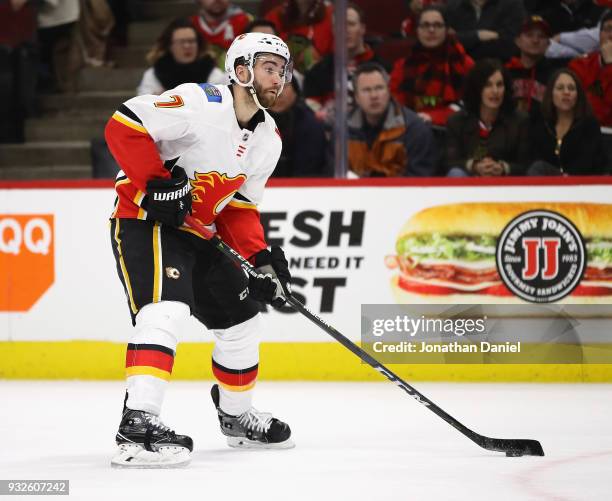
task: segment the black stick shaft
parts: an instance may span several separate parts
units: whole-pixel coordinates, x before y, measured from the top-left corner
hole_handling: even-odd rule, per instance
[[[291,306],[325,331],[337,341],[363,361],[368,364],[387,378],[394,383],[421,404],[425,406],[473,441],[474,432],[460,422],[442,409],[388,368],[379,362],[365,351],[347,338],[338,331],[315,314],[310,311],[298,300],[291,296],[287,301]]]
[[[479,446],[490,450],[505,451],[520,450],[525,454],[540,455],[541,447],[538,442],[536,447],[531,440],[497,439],[483,436],[473,431],[446,412],[421,393],[350,340],[318,316],[306,308],[307,307],[293,296],[289,296],[286,301],[295,309],[327,333],[364,362],[368,364],[398,386],[418,402],[426,407]],[[247,274],[255,277],[259,275],[251,263],[204,226],[191,216],[187,216],[186,222],[204,236],[221,252],[234,262],[243,268]]]
[[[420,403],[427,407],[447,422],[470,438],[474,432],[462,424],[435,404],[389,369],[347,338],[317,315],[307,309],[305,305],[291,295],[287,301],[292,307],[325,331],[346,348],[366,363],[389,379]],[[234,262],[239,265],[250,275],[257,276],[258,273],[250,262],[229,246],[218,237],[204,227],[206,231],[204,235],[219,250]],[[189,216],[187,222],[194,227],[194,220]],[[202,232],[199,223],[195,228]]]

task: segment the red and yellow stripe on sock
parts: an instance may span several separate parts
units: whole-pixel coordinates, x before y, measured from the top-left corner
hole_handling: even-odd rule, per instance
[[[213,358],[212,363],[212,371],[220,386],[226,390],[230,391],[239,392],[247,391],[253,388],[256,382],[258,371],[258,364],[246,369],[230,369],[225,367],[218,363]]]
[[[129,343],[126,354],[126,376],[147,375],[153,376],[168,381],[171,375],[174,361],[174,351],[164,346],[152,344],[135,344]]]

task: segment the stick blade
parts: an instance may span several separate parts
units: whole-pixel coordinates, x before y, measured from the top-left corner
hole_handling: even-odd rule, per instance
[[[488,450],[503,452],[509,457],[532,456],[543,456],[545,455],[542,447],[539,441],[528,439],[499,439],[486,437],[482,437],[483,441],[479,445]]]

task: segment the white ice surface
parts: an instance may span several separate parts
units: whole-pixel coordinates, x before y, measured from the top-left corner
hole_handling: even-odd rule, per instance
[[[51,499],[167,501],[343,500],[488,500],[612,500],[612,385],[492,384],[455,384],[415,383],[415,387],[469,427],[484,435],[507,438],[531,438],[541,440],[547,457],[510,458],[481,449],[390,383],[258,383],[255,405],[262,410],[270,410],[291,425],[296,449],[276,451],[243,451],[226,448],[208,393],[211,382],[172,382],[167,393],[161,419],[178,431],[192,436],[196,445],[191,466],[180,470],[112,470],[109,465],[123,397],[123,382],[20,382],[0,381],[0,479],[70,479],[70,496]]]

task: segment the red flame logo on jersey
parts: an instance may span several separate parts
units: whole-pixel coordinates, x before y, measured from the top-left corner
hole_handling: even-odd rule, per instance
[[[238,190],[247,178],[244,174],[240,174],[234,177],[229,177],[224,173],[222,174],[216,171],[205,173],[195,172],[195,179],[190,181],[192,187],[193,209],[193,213],[203,224],[208,225],[212,224],[219,213],[218,208],[231,198]]]

